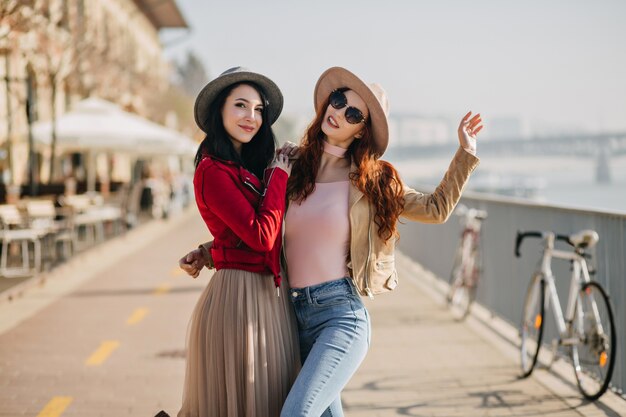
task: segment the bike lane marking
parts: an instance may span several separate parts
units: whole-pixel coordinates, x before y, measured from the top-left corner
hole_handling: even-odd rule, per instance
[[[119,347],[120,341],[110,340],[108,341],[104,341],[96,351],[85,361],[85,365],[90,366],[98,366],[102,364],[111,354],[114,351]]]
[[[141,307],[143,308],[138,308],[134,310],[134,311],[131,315],[127,320],[126,323],[128,325],[134,325],[142,321],[148,313],[149,309],[145,308]]]
[[[62,415],[65,410],[73,401],[73,397],[62,396],[58,396],[52,398],[48,403],[40,412],[36,417],[58,417]]]
[[[154,290],[153,295],[161,295],[165,294],[169,292],[172,286],[166,283],[163,283],[160,285]]]
[[[171,270],[170,275],[174,277],[182,276],[185,272],[178,266],[177,266]]]

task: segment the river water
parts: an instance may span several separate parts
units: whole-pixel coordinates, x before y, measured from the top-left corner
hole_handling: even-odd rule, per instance
[[[617,212],[626,214],[626,155],[611,158],[609,165],[611,176],[611,183],[597,183],[596,178],[596,164],[593,158],[538,156],[522,156],[518,157],[487,155],[483,156],[479,155],[481,161],[479,166],[473,174],[468,185],[468,190],[500,194],[526,198],[537,202],[578,208]],[[415,187],[437,185],[450,163],[450,158],[429,158],[399,161],[390,160],[398,170],[406,183]]]

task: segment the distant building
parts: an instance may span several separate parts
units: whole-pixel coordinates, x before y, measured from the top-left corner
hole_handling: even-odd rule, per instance
[[[458,121],[441,116],[425,116],[408,113],[392,113],[389,118],[390,136],[392,140],[389,146],[420,146],[437,145],[456,142]],[[528,137],[528,129],[525,123],[519,117],[499,117],[495,116],[484,120],[485,129],[481,134],[482,140],[498,140],[515,139]]]
[[[429,145],[446,143],[454,140],[453,131],[451,128],[450,123],[447,119],[440,117],[428,117],[412,114],[397,114],[392,113],[389,118],[390,132],[391,141],[389,146]]]
[[[0,96],[0,182],[22,185],[26,180],[28,153],[28,126],[27,109],[30,116],[30,122],[52,119],[53,114],[59,116],[71,108],[72,104],[91,95],[97,96],[122,105],[125,109],[150,118],[153,104],[168,87],[169,67],[163,56],[158,34],[161,28],[186,28],[187,25],[174,0],[32,0],[10,1],[1,0],[0,5]],[[38,172],[47,172],[44,167],[50,156],[49,150],[37,149]]]
[[[484,135],[486,139],[503,140],[521,138],[527,136],[522,119],[515,117],[490,117],[488,120],[488,129],[485,129]]]

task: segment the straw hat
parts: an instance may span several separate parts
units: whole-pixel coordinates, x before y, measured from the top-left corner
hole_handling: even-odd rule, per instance
[[[318,80],[314,92],[314,100],[316,110],[320,110],[319,108],[334,90],[341,88],[347,88],[355,92],[363,99],[367,106],[369,111],[369,118],[372,129],[373,137],[376,147],[377,152],[381,155],[385,152],[389,139],[388,116],[389,106],[386,93],[382,87],[378,84],[367,84],[354,74],[346,69],[341,67],[332,67],[325,71]]]
[[[220,92],[231,85],[243,82],[250,82],[255,84],[261,88],[268,102],[264,105],[268,113],[268,119],[271,125],[278,119],[283,107],[283,97],[281,92],[277,85],[271,80],[265,76],[242,67],[234,67],[225,71],[216,78],[208,83],[200,92],[197,97],[195,102],[194,111],[195,120],[200,129],[206,133],[206,127],[204,124],[206,120],[206,115],[211,104]]]

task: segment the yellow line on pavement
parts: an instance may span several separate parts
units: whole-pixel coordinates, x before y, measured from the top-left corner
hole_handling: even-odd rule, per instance
[[[163,284],[162,284],[156,288],[153,294],[156,295],[162,295],[168,292],[171,288],[171,287],[169,284],[165,283]]]
[[[117,341],[104,341],[96,351],[85,361],[85,365],[90,366],[96,366],[100,365],[109,357],[111,353],[119,347],[120,343]]]
[[[133,325],[139,323],[147,314],[149,310],[146,308],[137,308],[129,318],[127,319],[126,324],[129,325]]]
[[[174,276],[180,276],[184,274],[184,272],[181,268],[177,266],[171,270],[171,275]]]
[[[58,397],[53,397],[50,401],[42,410],[36,417],[57,417],[61,416],[64,411],[70,404],[74,399],[71,397],[60,396]]]

